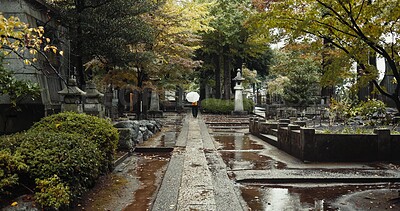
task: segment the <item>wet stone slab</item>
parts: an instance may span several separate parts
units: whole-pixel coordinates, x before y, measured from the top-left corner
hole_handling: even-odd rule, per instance
[[[395,170],[371,170],[349,169],[342,169],[338,170],[334,169],[287,169],[285,170],[247,170],[235,172],[235,177],[236,181],[244,182],[245,181],[261,181],[271,183],[305,182],[342,182],[346,183],[373,182],[400,182],[400,172]]]
[[[214,136],[214,140],[220,144],[220,147],[217,148],[220,150],[259,150],[264,149],[264,146],[255,141],[250,139],[249,136],[242,134],[238,133],[240,134],[232,135],[226,135],[220,136],[216,135]]]
[[[400,187],[397,185],[378,184],[372,185],[342,185],[328,186],[324,185],[318,186],[306,186],[302,187],[290,186],[286,187],[274,186],[263,184],[246,184],[240,187],[241,194],[250,210],[399,210],[400,207],[392,201],[397,197],[393,191]]]
[[[221,150],[219,152],[222,158],[227,166],[229,170],[235,171],[242,170],[257,170],[278,169],[282,169],[286,167],[286,164],[272,159],[273,158],[263,155],[259,154],[259,151],[229,151]]]

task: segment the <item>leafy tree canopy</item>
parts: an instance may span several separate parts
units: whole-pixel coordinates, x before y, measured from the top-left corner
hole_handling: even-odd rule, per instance
[[[396,41],[399,34],[400,26],[400,2],[393,0],[383,0],[379,1],[361,0],[340,1],[328,0],[289,0],[287,1],[270,1],[265,12],[259,16],[259,21],[279,39],[285,38],[292,40],[300,39],[305,40],[316,41],[322,44],[322,40],[324,40],[324,46],[331,46],[335,50],[340,50],[342,55],[346,55],[348,59],[358,63],[359,69],[359,77],[366,79],[358,81],[371,81],[382,94],[393,100],[396,104],[398,109],[400,109],[400,103],[399,96],[400,86],[398,83],[393,93],[389,93],[377,82],[378,71],[369,61],[369,56],[379,56],[386,59],[395,78],[399,81],[400,77],[398,66],[400,43]]]

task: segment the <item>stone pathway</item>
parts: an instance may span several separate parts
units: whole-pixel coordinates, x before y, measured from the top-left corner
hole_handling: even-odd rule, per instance
[[[186,117],[174,151],[160,188],[155,200],[152,210],[156,211],[169,210],[211,210],[243,210],[235,191],[233,181],[230,180],[227,175],[226,167],[214,146],[210,135],[200,115],[196,118],[191,117],[189,113]]]

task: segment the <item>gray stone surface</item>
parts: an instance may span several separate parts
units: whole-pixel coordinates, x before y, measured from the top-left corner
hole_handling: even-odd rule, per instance
[[[319,182],[342,182],[346,183],[363,182],[400,182],[400,172],[393,170],[368,170],[346,169],[335,170],[325,169],[292,169],[278,170],[247,170],[239,171],[235,172],[236,181],[253,181],[258,180],[267,181],[271,183],[276,182],[282,183],[289,182],[312,182],[310,181]]]
[[[130,128],[118,128],[119,136],[118,149],[122,150],[126,150],[133,151],[135,144],[133,140],[134,131]]]
[[[153,205],[152,210],[155,211],[176,210],[177,208],[176,206],[178,201],[178,197],[179,191],[181,184],[181,179],[183,170],[182,165],[183,167],[185,155],[178,151],[174,151],[165,174],[161,185],[156,198]]]
[[[235,191],[234,182],[228,178],[225,165],[215,148],[211,137],[206,126],[201,118],[194,118],[187,114],[185,119],[175,147],[175,150],[171,159],[153,206],[151,210],[234,210],[243,210]]]

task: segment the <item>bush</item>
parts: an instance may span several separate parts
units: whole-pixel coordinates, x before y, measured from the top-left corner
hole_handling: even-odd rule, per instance
[[[37,179],[43,180],[48,179],[56,175],[67,185],[69,186],[73,197],[79,196],[81,194],[94,184],[100,173],[100,163],[101,153],[98,148],[96,143],[91,142],[81,135],[77,134],[46,132],[42,132],[30,131],[22,136],[21,145],[18,151],[24,159],[29,168],[28,175],[24,176],[31,181],[35,181]],[[27,184],[32,183],[28,181]]]
[[[207,113],[224,114],[230,114],[233,110],[234,112],[234,101],[230,100],[216,99],[213,98],[209,98],[202,101],[201,100],[201,105],[203,112]],[[249,113],[253,111],[254,106],[254,102],[248,99],[244,98],[243,101],[244,110],[249,112]]]
[[[35,201],[45,207],[49,207],[57,209],[70,203],[70,192],[69,187],[62,182],[60,178],[56,175],[52,177],[47,179],[39,180],[41,179],[36,179],[37,189],[38,190],[35,194]]]
[[[379,100],[373,99],[369,99],[366,101],[362,101],[354,108],[356,114],[361,116],[365,119],[368,119],[374,117],[384,116],[386,112],[386,107],[385,103]]]
[[[91,141],[79,134],[73,134],[61,132],[39,132],[35,130],[30,131],[9,136],[2,136],[0,139],[0,146],[4,147],[0,152],[0,191],[9,190],[20,183],[24,184],[32,189],[37,190],[35,194],[38,203],[42,205],[57,208],[64,205],[68,205],[71,199],[75,199],[87,190],[88,188],[93,186],[100,174],[102,153],[99,149],[97,144]],[[35,189],[35,182],[37,186]]]
[[[79,114],[72,112],[65,112],[49,116],[42,119],[33,126],[30,130],[38,133],[46,131],[62,132],[80,134],[87,138],[88,140],[97,143],[102,153],[102,157],[100,161],[101,162],[102,170],[108,171],[112,170],[113,166],[114,155],[117,148],[118,140],[118,130],[112,126],[111,122],[97,117],[85,114]]]
[[[25,172],[28,170],[28,166],[24,163],[21,155],[19,154],[11,153],[11,151],[7,149],[4,149],[0,150],[0,193],[3,194],[8,194],[10,189],[12,188],[16,185],[18,184],[19,178],[18,174]]]

